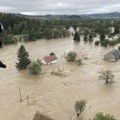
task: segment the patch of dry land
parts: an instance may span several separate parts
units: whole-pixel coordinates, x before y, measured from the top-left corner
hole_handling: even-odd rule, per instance
[[[87,99],[87,105],[85,111],[80,116],[80,120],[87,120],[92,117],[98,112],[110,113],[115,116],[117,120],[120,120],[120,61],[116,62],[109,62],[102,59],[105,53],[112,49],[111,47],[105,48],[99,46],[95,46],[91,43],[85,43],[81,41],[80,43],[74,43],[71,36],[70,38],[49,40],[42,40],[34,42],[26,43],[24,45],[29,53],[32,60],[36,60],[37,58],[41,59],[43,56],[47,55],[51,52],[55,52],[58,58],[58,62],[52,65],[48,66],[43,65],[43,70],[41,75],[34,76],[29,74],[28,71],[18,71],[15,66],[15,64],[17,61],[17,51],[20,47],[20,43],[15,45],[4,46],[4,48],[0,49],[0,60],[7,65],[7,68],[5,69],[0,68],[0,120],[31,120],[36,112],[37,111],[47,115],[56,120],[76,120],[76,114],[74,109],[74,105],[76,100]],[[76,51],[79,56],[87,56],[87,59],[83,60],[83,65],[78,66],[73,63],[69,63],[64,59],[64,55],[70,51]],[[99,72],[105,69],[109,69],[112,70],[115,77],[114,81],[116,81],[111,85],[105,85],[103,81],[98,81]],[[61,77],[58,75],[51,74],[50,72],[58,68],[63,69],[66,74]],[[23,102],[19,102],[19,86],[21,90]],[[26,96],[29,95],[29,106],[27,105],[27,101]]]

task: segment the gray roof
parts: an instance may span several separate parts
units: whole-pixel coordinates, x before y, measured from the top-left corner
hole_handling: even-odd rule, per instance
[[[120,39],[120,34],[118,34],[117,35]]]
[[[111,61],[117,61],[120,57],[120,51],[119,51],[116,49],[112,49],[111,51],[104,55],[104,59]]]

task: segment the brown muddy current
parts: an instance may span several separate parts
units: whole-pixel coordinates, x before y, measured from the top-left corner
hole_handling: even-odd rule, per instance
[[[36,76],[28,74],[28,71],[18,71],[15,66],[15,64],[17,61],[17,51],[20,47],[21,43],[14,45],[4,46],[4,48],[0,49],[0,60],[4,62],[8,67],[5,69],[0,68],[0,120],[32,120],[33,117],[36,111],[40,111],[42,113],[47,115],[56,120],[87,120],[93,117],[97,112],[101,112],[113,114],[118,120],[120,120],[120,66],[120,61],[116,62],[109,62],[103,60],[103,55],[113,48],[103,48],[99,46],[95,46],[91,43],[83,43],[85,42],[74,43],[71,36],[70,38],[50,40],[40,40],[33,42],[28,43],[24,43],[27,51],[29,51],[30,57],[33,60],[40,59],[51,52],[55,52],[58,58],[58,63],[48,66],[43,65],[43,69],[41,74]],[[63,56],[69,51],[76,51],[80,57],[87,56],[87,59],[83,60],[83,65],[78,66],[73,63],[67,63]],[[103,69],[108,69],[112,70],[115,76],[113,85],[105,85],[104,81],[98,81],[98,77],[100,73]],[[76,114],[74,108],[75,100],[86,99],[87,101],[87,105],[85,111],[80,115],[79,119],[76,118]],[[51,71],[56,68],[60,68],[65,69],[69,71],[67,75],[62,77],[51,75]],[[19,86],[21,89],[21,91],[23,102],[19,102]],[[28,105],[26,97],[28,94],[29,98],[29,105]]]

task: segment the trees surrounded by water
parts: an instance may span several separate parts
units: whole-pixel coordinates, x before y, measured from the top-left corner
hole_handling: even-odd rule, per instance
[[[66,57],[67,61],[75,61],[76,57],[77,57],[77,53],[73,51],[72,51],[68,52],[68,53]]]
[[[74,108],[75,106],[75,111],[76,111],[78,118],[80,114],[85,110],[86,104],[86,100],[79,100],[81,101],[76,101],[75,105]]]
[[[80,34],[76,31],[74,35],[73,41],[74,40],[75,42],[79,42],[80,40]]]
[[[107,85],[108,83],[112,82],[113,78],[114,80],[114,75],[113,75],[111,70],[106,70],[105,72],[104,70],[98,78],[100,80],[104,80]]]
[[[101,112],[102,113],[97,113],[93,119],[89,119],[92,120],[116,120],[113,115],[108,114],[104,114]]]
[[[42,68],[42,64],[40,60],[36,60],[38,61],[32,61],[27,67],[28,71],[32,74],[39,74],[41,72]]]
[[[29,57],[29,53],[28,53],[23,45],[21,45],[17,53],[18,64],[17,62],[16,64],[16,68],[19,70],[23,70],[27,68],[27,67],[31,62],[30,58]]]
[[[24,41],[28,41],[45,38],[46,39],[50,39],[66,37],[70,35],[69,32],[69,28],[72,26],[74,29],[75,30],[79,27],[78,33],[80,33],[80,35],[84,35],[84,40],[87,41],[87,40],[92,41],[94,36],[93,35],[92,33],[96,34],[101,36],[101,40],[104,41],[105,37],[104,38],[103,33],[108,36],[111,36],[115,34],[119,33],[120,23],[120,21],[116,19],[117,20],[112,20],[113,22],[112,21],[111,23],[111,19],[91,19],[87,18],[73,19],[36,19],[34,18],[30,19],[26,17],[18,15],[5,13],[0,13],[0,20],[3,25],[5,29],[5,37],[4,44],[16,43],[16,38],[15,40],[13,36],[18,35],[23,35],[23,37]],[[111,30],[112,26],[115,30],[113,31]],[[77,37],[78,42],[79,41],[79,37]],[[77,36],[79,35],[74,35]]]

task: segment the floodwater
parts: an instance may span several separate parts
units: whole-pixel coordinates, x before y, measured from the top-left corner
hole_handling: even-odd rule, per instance
[[[74,43],[71,37],[67,38],[50,40],[40,40],[33,42],[27,43],[23,43],[29,53],[32,60],[40,59],[51,52],[55,52],[58,58],[58,63],[48,66],[43,65],[43,69],[41,74],[36,76],[29,74],[27,70],[22,71],[18,71],[15,66],[15,64],[17,61],[17,51],[20,47],[21,43],[14,45],[4,46],[4,48],[0,49],[0,60],[7,65],[7,68],[5,69],[0,68],[0,120],[32,120],[33,117],[36,111],[38,111],[51,117],[57,120],[87,120],[94,117],[97,112],[109,113],[113,115],[119,120],[120,120],[120,65],[120,61],[114,63],[102,60],[103,56],[106,52],[112,49],[111,47],[105,48],[99,46],[95,46],[91,43],[85,43],[81,41],[80,43]],[[76,51],[79,57],[87,56],[87,59],[83,59],[83,65],[79,66],[73,63],[67,63],[64,58],[65,54],[70,51]],[[104,81],[98,81],[98,77],[101,71],[107,69],[112,70],[115,76],[113,85],[105,85]],[[80,100],[82,99],[86,99],[87,103],[85,111],[80,115],[79,119],[77,119],[76,114],[74,109],[74,105],[76,100]],[[70,73],[65,76],[61,77],[59,76],[51,75],[51,71],[57,68],[67,69]],[[22,102],[19,101],[20,97],[19,90],[19,86],[21,90]],[[26,99],[28,95],[29,99]]]

